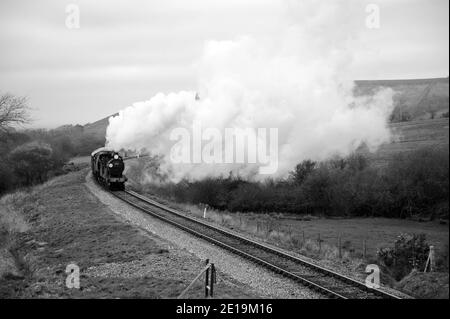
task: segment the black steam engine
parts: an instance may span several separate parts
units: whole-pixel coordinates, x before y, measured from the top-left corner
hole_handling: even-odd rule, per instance
[[[97,179],[99,183],[111,190],[124,190],[127,179],[123,173],[125,166],[122,158],[119,153],[107,148],[100,148],[91,153],[91,162],[92,172],[93,176]]]

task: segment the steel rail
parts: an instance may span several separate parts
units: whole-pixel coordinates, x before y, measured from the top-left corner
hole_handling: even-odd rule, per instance
[[[347,282],[357,287],[370,293],[378,294],[381,297],[386,297],[396,299],[401,299],[401,298],[387,292],[374,288],[369,288],[363,283],[344,275],[338,273],[334,271],[312,263],[290,254],[275,247],[271,247],[263,243],[258,242],[218,227],[216,227],[205,222],[181,213],[160,203],[143,196],[133,191],[125,191],[130,195],[135,197],[145,202],[183,218],[202,225],[226,235],[250,244],[259,248],[275,254],[319,271],[325,274]]]
[[[221,228],[216,227],[205,222],[186,215],[155,201],[141,195],[133,191],[124,190],[126,191],[111,192],[113,195],[134,207],[161,220],[225,249],[265,267],[275,272],[302,284],[316,291],[329,297],[341,299],[348,299],[348,297],[323,286],[304,277],[282,268],[258,257],[231,246],[212,237],[197,231],[180,223],[139,205],[119,195],[122,193],[132,196],[140,201],[182,218],[189,221],[203,226],[244,243],[289,260],[316,271],[344,282],[369,294],[373,294],[381,298],[398,299],[402,298],[375,288],[369,288],[363,283],[351,278],[287,253],[276,248],[244,237]]]

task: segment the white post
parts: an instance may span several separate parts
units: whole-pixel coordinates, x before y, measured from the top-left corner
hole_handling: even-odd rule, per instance
[[[434,246],[430,246],[430,271],[433,272],[435,267],[435,253]]]
[[[204,220],[206,217],[206,212],[207,210],[205,206],[204,210],[203,215]]]
[[[434,250],[434,246],[430,246],[429,256],[428,256],[424,271],[424,273],[427,272],[428,266],[430,270],[430,272],[433,272],[435,267],[434,260],[435,251]]]

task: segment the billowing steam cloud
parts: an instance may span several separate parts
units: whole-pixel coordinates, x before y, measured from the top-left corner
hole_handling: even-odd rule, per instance
[[[288,25],[280,27],[276,34],[265,37],[243,36],[233,41],[211,41],[206,43],[203,54],[198,64],[199,76],[198,95],[201,99],[196,99],[197,92],[159,93],[147,101],[135,103],[121,111],[118,116],[110,118],[107,133],[107,145],[111,147],[138,150],[145,148],[155,154],[163,155],[165,159],[162,169],[175,180],[182,178],[201,178],[208,175],[227,175],[232,169],[243,175],[252,176],[257,173],[258,164],[175,164],[170,161],[171,151],[176,142],[169,138],[175,128],[185,128],[192,132],[192,123],[200,123],[205,128],[217,128],[222,131],[228,128],[278,128],[278,169],[274,175],[283,176],[303,159],[321,160],[335,154],[345,155],[353,151],[363,142],[373,149],[390,138],[390,134],[385,121],[393,109],[392,90],[377,91],[373,96],[355,97],[353,93],[353,82],[347,76],[351,64],[355,35],[351,8],[324,2],[301,1],[300,8],[289,9],[295,13],[296,24],[291,24],[289,19],[284,19]]]

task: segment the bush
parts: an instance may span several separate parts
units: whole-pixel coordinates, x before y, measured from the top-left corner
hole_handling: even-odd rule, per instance
[[[226,209],[227,197],[227,186],[225,181],[221,179],[213,178],[207,178],[203,180],[195,182],[188,188],[188,193],[187,195],[191,203],[203,203],[215,208],[222,209]]]
[[[313,172],[316,167],[316,163],[312,161],[308,160],[305,160],[297,165],[294,170],[290,173],[290,177],[293,182],[294,183],[300,185],[304,182],[307,177]]]
[[[311,174],[307,178],[302,185],[302,189],[306,203],[314,212],[327,215],[331,214],[332,204],[332,189],[335,179],[331,174],[331,170],[324,165],[322,165]]]
[[[394,279],[398,281],[410,274],[413,269],[423,270],[427,260],[429,252],[429,245],[426,241],[426,234],[403,234],[398,237],[394,244],[394,247],[382,248],[377,251],[378,262],[386,269],[387,269]]]
[[[439,273],[435,272],[429,273],[424,273],[420,271],[413,271],[394,286],[399,289],[408,294],[417,298],[424,299],[449,299],[449,276],[448,272],[444,273]]]
[[[390,121],[394,123],[399,122],[405,122],[410,121],[414,118],[413,117],[408,111],[405,111],[406,105],[402,104],[396,106],[390,117]]]
[[[72,157],[79,155],[88,155],[95,149],[104,145],[106,139],[90,134],[86,134],[81,126],[69,126],[66,128],[60,128],[53,130],[47,130],[39,129],[17,132],[12,130],[7,132],[0,132],[0,194],[4,193],[18,187],[31,185],[42,182],[53,176],[64,173],[63,165]]]
[[[94,135],[86,134],[84,134],[80,136],[73,139],[73,144],[75,155],[83,156],[85,155],[89,155],[93,152],[92,151],[105,145],[105,138],[103,137],[101,138]]]
[[[414,152],[397,156],[390,164],[385,173],[387,186],[387,190],[393,197],[391,205],[388,209],[396,213],[396,217],[410,217],[414,215],[419,215],[430,216],[431,218],[440,217],[435,215],[435,209],[444,203],[448,203],[449,189],[449,175],[448,148],[445,150],[437,150],[429,148],[425,148]],[[448,211],[440,214],[446,214],[448,219]]]
[[[13,188],[13,187],[15,183],[15,179],[10,167],[4,163],[5,158],[0,158],[0,194],[1,194]]]
[[[353,154],[346,158],[335,157],[328,161],[317,164],[311,161],[304,161],[297,165],[286,180],[269,180],[262,182],[250,182],[238,177],[212,177],[197,181],[183,181],[177,184],[163,183],[153,166],[142,166],[133,171],[133,175],[142,176],[141,169],[151,175],[151,179],[158,181],[151,186],[152,192],[174,200],[196,204],[207,204],[213,208],[222,210],[265,213],[272,212],[334,216],[376,216],[408,218],[417,215],[430,218],[448,218],[449,174],[448,149],[434,149],[426,148],[395,157],[386,168],[370,167],[368,159],[359,154]]]
[[[55,167],[55,159],[53,155],[51,147],[47,144],[32,142],[20,146],[13,150],[9,155],[9,161],[14,172],[17,177],[20,184],[24,186],[29,186],[38,183],[44,182],[47,178],[47,173]]]

